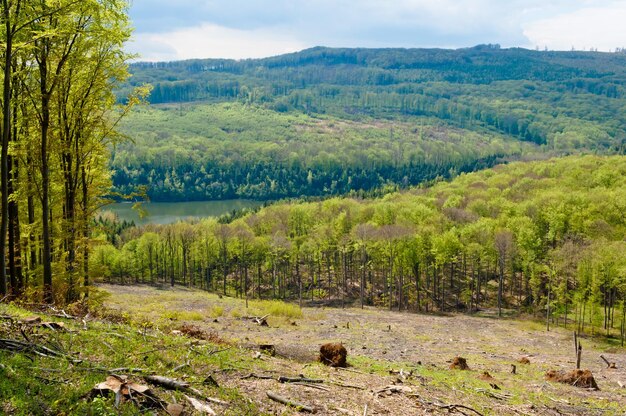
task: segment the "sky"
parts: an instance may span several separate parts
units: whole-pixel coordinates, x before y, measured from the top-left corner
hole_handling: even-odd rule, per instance
[[[139,55],[138,61],[166,61],[196,58],[226,58],[239,59],[267,57],[296,51],[315,46],[344,47],[425,47],[458,48],[488,43],[499,44],[503,47],[547,48],[553,50],[590,50],[608,51],[626,47],[626,0],[131,0],[130,16],[136,31],[126,49]]]

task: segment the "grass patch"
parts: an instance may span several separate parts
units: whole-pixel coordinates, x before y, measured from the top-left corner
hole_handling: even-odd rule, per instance
[[[282,317],[294,319],[303,317],[302,309],[297,305],[277,300],[265,300],[263,301],[254,301],[250,302],[251,307],[259,311],[261,315],[269,315],[277,317]]]
[[[184,379],[207,395],[229,401],[230,406],[216,409],[222,415],[253,415],[260,414],[256,406],[235,389],[206,386],[201,383],[206,376],[220,369],[236,367],[247,370],[256,365],[251,354],[243,354],[237,349],[227,349],[215,343],[166,334],[147,326],[92,321],[84,328],[82,322],[51,317],[41,313],[36,314],[16,307],[0,304],[0,315],[9,315],[15,320],[27,316],[40,315],[44,321],[62,321],[67,330],[58,331],[42,328],[23,328],[26,334],[33,342],[64,353],[70,358],[83,360],[79,363],[73,363],[65,358],[52,358],[0,350],[0,414],[17,415],[137,415],[146,413],[131,403],[123,404],[116,408],[114,395],[93,399],[88,397],[92,388],[105,379],[109,368],[141,368],[141,373],[127,374],[130,380],[142,384],[147,384],[142,378],[142,374],[155,374]],[[0,338],[6,339],[23,340],[19,327],[7,320],[0,322]],[[151,386],[151,390],[166,402],[184,403],[186,399],[179,393]],[[171,373],[173,369],[186,361],[190,365]],[[191,317],[183,313],[177,316]]]
[[[215,318],[216,318],[220,317],[224,315],[224,308],[221,306],[217,305],[213,305],[210,310],[209,313],[210,317]]]

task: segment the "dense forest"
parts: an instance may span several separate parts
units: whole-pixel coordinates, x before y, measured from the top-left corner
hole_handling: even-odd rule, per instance
[[[390,187],[405,187],[433,179],[489,166],[500,160],[584,152],[624,154],[626,147],[625,107],[626,53],[532,51],[523,49],[501,49],[496,45],[483,45],[472,48],[453,50],[429,49],[343,49],[317,48],[271,58],[251,60],[198,60],[162,63],[137,63],[131,66],[132,77],[119,93],[147,82],[155,86],[149,99],[155,105],[132,114],[122,125],[122,130],[135,141],[118,146],[112,159],[114,189],[128,193],[135,184],[147,185],[151,200],[202,200],[240,197],[268,199],[306,195],[332,195]]]
[[[456,177],[453,181],[391,194],[378,199],[334,198],[319,202],[276,204],[229,222],[216,219],[127,229],[113,246],[102,233],[102,243],[91,258],[90,268],[111,283],[149,282],[195,286],[231,296],[336,302],[342,304],[375,305],[391,309],[419,311],[475,310],[482,307],[508,308],[534,313],[542,312],[557,320],[569,317],[580,331],[604,329],[609,334],[614,327],[625,337],[626,295],[626,157],[573,156],[538,162],[518,162]]]
[[[113,128],[116,122],[148,91],[142,88],[128,98],[124,107],[117,106],[113,89],[128,77],[127,57],[122,48],[130,33],[126,2],[121,0],[49,1],[12,0],[0,2],[0,26],[3,42],[0,52],[0,62],[3,91],[2,98],[1,189],[0,266],[0,297],[4,300],[21,296],[43,299],[45,303],[70,302],[79,298],[91,279],[88,267],[93,214],[102,204],[102,196],[109,192],[108,147],[118,137]]]
[[[135,140],[116,147],[113,152],[113,177],[117,192],[134,193],[136,184],[147,185],[149,198],[156,201],[206,200],[243,197],[256,199],[347,194],[351,191],[403,187],[490,166],[500,159],[531,153],[536,147],[531,144],[509,140],[504,134],[486,131],[479,132],[446,126],[431,118],[418,123],[383,120],[353,121],[330,117],[313,117],[297,112],[286,114],[255,106],[251,107],[236,102],[210,105],[188,105],[138,109],[124,122],[124,127]]]

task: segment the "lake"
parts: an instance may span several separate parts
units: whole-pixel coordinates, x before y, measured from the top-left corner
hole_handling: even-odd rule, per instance
[[[129,202],[115,203],[108,205],[101,210],[104,211],[110,211],[116,214],[120,220],[133,221],[138,225],[143,225],[151,223],[156,224],[167,224],[176,222],[185,219],[194,219],[205,218],[211,216],[219,216],[235,210],[246,208],[255,208],[261,206],[263,202],[259,201],[240,199],[234,200],[206,201],[182,202],[149,202],[142,205],[144,209],[149,214],[143,218],[140,218],[136,210],[132,209],[133,203]]]

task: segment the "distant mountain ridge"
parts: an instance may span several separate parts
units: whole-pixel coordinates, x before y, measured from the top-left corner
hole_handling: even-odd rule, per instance
[[[131,65],[134,85],[149,82],[158,87],[191,80],[198,82],[215,80],[215,74],[246,76],[248,81],[255,80],[254,85],[259,86],[276,79],[276,75],[285,75],[282,81],[294,88],[325,83],[343,85],[392,85],[410,82],[444,81],[458,83],[480,84],[509,80],[560,81],[589,78],[604,82],[620,89],[620,96],[624,93],[623,85],[626,78],[626,53],[620,52],[612,53],[573,51],[569,52],[536,51],[519,48],[503,49],[496,45],[481,45],[470,48],[456,49],[412,49],[392,48],[380,49],[315,47],[298,52],[268,58],[239,60],[225,59],[200,59],[166,62],[139,62]],[[315,67],[340,69],[344,72],[354,71],[349,77],[342,73],[325,71],[305,73],[300,71],[285,73],[285,69],[310,69]],[[361,71],[357,68],[366,68],[375,72]],[[198,90],[198,99],[204,98]],[[173,102],[160,96],[164,102]]]
[[[246,197],[253,198],[339,194],[354,191],[369,191],[385,186],[409,186],[441,176],[489,165],[500,159],[576,153],[622,154],[626,153],[626,53],[536,51],[518,48],[504,49],[492,44],[461,49],[360,49],[315,47],[304,51],[262,59],[233,60],[207,59],[153,63],[136,63],[131,66],[132,77],[119,95],[137,85],[151,83],[154,87],[149,101],[156,105],[131,117],[122,127],[136,142],[118,147],[112,160],[116,190],[128,191],[132,183],[150,184],[153,198],[164,200]],[[159,153],[172,152],[171,161],[161,160]]]

